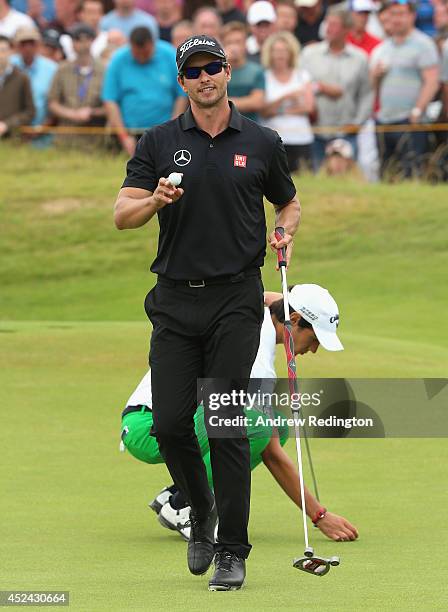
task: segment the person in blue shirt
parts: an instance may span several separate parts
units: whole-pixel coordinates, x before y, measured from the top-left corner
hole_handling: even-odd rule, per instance
[[[107,68],[104,81],[102,96],[106,106],[109,123],[117,132],[122,147],[131,157],[134,153],[137,137],[146,129],[175,117],[185,110],[187,104],[185,96],[177,81],[177,69],[175,59],[175,50],[170,43],[159,40],[154,41],[150,31],[143,26],[132,31],[130,38],[130,45],[116,51]]]
[[[43,9],[42,14],[46,21],[52,21],[55,17],[55,13],[54,0],[42,0]],[[29,12],[28,0],[11,0],[10,4],[12,8],[18,11],[25,13]]]
[[[18,53],[12,57],[12,63],[27,75],[30,81],[35,109],[35,113],[32,125],[42,125],[46,123],[48,111],[48,95],[51,85],[53,79],[58,67],[57,63],[39,54],[38,49],[41,38],[40,34],[36,28],[20,28],[17,32],[15,38],[15,42]],[[43,146],[50,143],[50,138],[46,135],[33,140],[34,145]]]
[[[129,39],[132,31],[138,27],[145,27],[149,29],[154,40],[159,39],[159,30],[157,22],[153,16],[139,9],[135,9],[135,0],[114,0],[115,9],[106,14],[101,20],[100,25],[100,29],[104,31],[115,30],[119,30]]]
[[[431,0],[418,0],[418,2],[415,2],[416,8],[416,18],[415,27],[421,31],[429,36],[433,37],[436,33],[436,29],[433,20],[434,12],[434,8],[433,4]]]

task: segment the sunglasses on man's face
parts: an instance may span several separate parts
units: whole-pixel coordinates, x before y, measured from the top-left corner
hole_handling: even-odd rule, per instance
[[[203,66],[196,66],[186,67],[182,70],[181,75],[188,79],[198,79],[203,69],[208,75],[214,75],[220,73],[227,64],[221,61],[215,61],[207,64]]]

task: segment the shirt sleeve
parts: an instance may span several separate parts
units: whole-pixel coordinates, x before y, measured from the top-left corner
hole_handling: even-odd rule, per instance
[[[265,74],[264,70],[260,67],[260,69],[257,74],[256,77],[254,84],[254,88],[252,89],[260,89],[264,91],[265,89]]]
[[[441,72],[440,78],[442,83],[448,83],[448,41],[444,43],[442,59]]]
[[[312,81],[310,73],[307,70],[303,69],[304,70],[299,70],[298,73],[299,80],[301,85],[309,83]]]
[[[308,75],[309,73],[312,80],[314,77],[312,70],[310,58],[309,47],[305,47],[302,51],[300,55],[300,59],[299,68],[303,70],[308,72]]]
[[[20,95],[21,101],[16,113],[7,117],[4,121],[10,130],[19,126],[31,124],[35,114],[35,108],[32,95],[31,86],[28,76],[19,72],[21,79]]]
[[[439,57],[436,45],[433,40],[428,37],[428,40],[425,40],[418,57],[418,68],[423,69],[431,67],[439,64]]]
[[[379,61],[380,61],[382,52],[383,44],[384,43],[380,43],[377,47],[374,48],[370,56],[369,60],[369,64],[372,69]]]
[[[102,101],[109,101],[119,103],[120,99],[120,92],[118,74],[118,66],[116,61],[112,58],[107,67],[104,76],[102,92]]]
[[[109,29],[109,14],[105,14],[101,19],[99,25],[99,29],[102,31],[108,31]]]
[[[122,187],[132,187],[144,189],[153,192],[158,184],[158,178],[156,175],[155,164],[153,156],[153,150],[152,139],[149,133],[145,132],[138,142],[136,148],[135,155],[127,162],[127,175],[123,183]]]
[[[368,60],[363,58],[359,72],[359,81],[357,95],[357,112],[354,121],[355,125],[361,125],[373,114],[374,100],[374,93],[369,79]]]
[[[295,196],[296,190],[290,175],[285,148],[281,139],[277,134],[267,178],[264,187],[264,195],[270,202],[277,206],[284,206]]]
[[[62,87],[61,70],[57,69],[52,80],[48,95],[48,102],[57,102],[62,103]]]

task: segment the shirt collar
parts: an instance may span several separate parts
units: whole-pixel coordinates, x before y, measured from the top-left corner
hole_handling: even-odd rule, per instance
[[[236,108],[233,102],[229,101],[229,105],[231,109],[231,113],[228,127],[229,127],[237,131],[242,131],[242,116]],[[181,126],[184,131],[197,127],[196,123],[194,119],[193,114],[190,106],[186,112],[181,115]]]
[[[36,55],[31,65],[26,65],[22,57],[23,56],[17,55],[18,60],[18,64],[21,70],[29,72],[34,72],[37,70],[38,66],[38,56]]]
[[[328,54],[331,53],[332,53],[330,49],[329,43],[327,41],[323,41],[324,48],[324,52]],[[345,45],[341,52],[338,54],[336,55],[340,55],[344,54],[349,55],[349,50],[347,44],[345,44]]]

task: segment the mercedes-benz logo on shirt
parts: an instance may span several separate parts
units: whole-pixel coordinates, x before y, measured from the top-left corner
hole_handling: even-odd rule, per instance
[[[184,166],[191,162],[191,153],[187,150],[178,150],[174,155],[174,162],[179,166]]]

